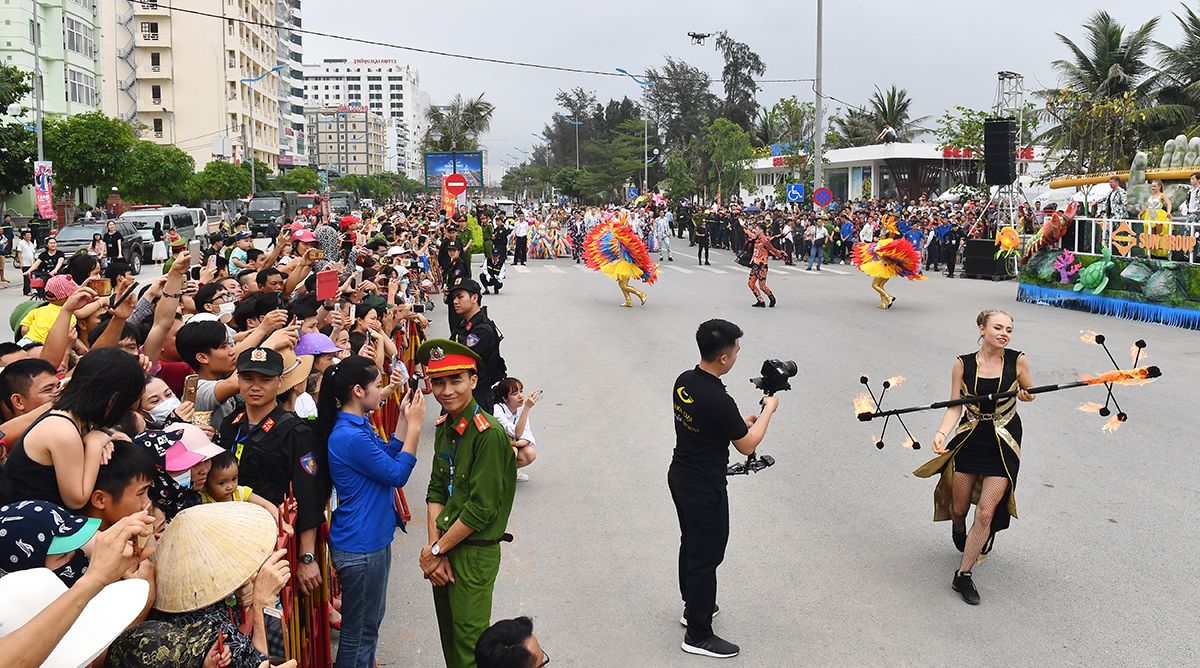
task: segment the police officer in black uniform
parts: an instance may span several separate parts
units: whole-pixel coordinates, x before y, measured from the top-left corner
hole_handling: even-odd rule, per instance
[[[470,278],[470,269],[462,255],[462,246],[456,241],[449,241],[445,247],[447,257],[442,266],[442,285],[445,302],[447,306],[451,304],[449,292],[450,288],[461,280]],[[453,332],[461,325],[460,318],[452,307],[448,309],[448,319],[449,331]]]
[[[321,582],[320,570],[315,558],[317,529],[322,523],[331,488],[325,449],[305,422],[294,413],[286,410],[277,403],[284,363],[282,356],[273,349],[253,348],[240,354],[237,361],[239,392],[245,404],[229,415],[220,427],[220,443],[239,459],[239,484],[251,487],[255,493],[274,505],[281,505],[290,491],[297,503],[298,511],[294,528],[299,540],[300,563],[298,575],[305,594],[314,590]]]
[[[743,332],[734,323],[714,318],[701,324],[695,335],[702,361],[696,367],[681,374],[675,382],[672,395],[676,437],[676,444],[668,474],[668,484],[677,512],[681,533],[678,565],[680,590],[685,605],[681,623],[687,628],[681,648],[687,653],[718,658],[727,658],[738,655],[738,646],[714,635],[711,621],[716,612],[716,569],[723,560],[729,533],[729,510],[726,481],[730,442],[743,456],[753,453],[764,437],[769,422],[778,407],[778,399],[772,395],[762,398],[762,414],[742,416],[720,380],[735,365]]]
[[[486,307],[481,306],[481,287],[473,279],[465,278],[458,281],[449,288],[448,295],[452,308],[461,318],[461,326],[452,332],[451,339],[466,346],[480,356],[478,367],[478,382],[473,392],[477,405],[490,414],[496,403],[492,387],[507,376],[506,364],[500,353],[500,346],[503,336],[487,314]]]

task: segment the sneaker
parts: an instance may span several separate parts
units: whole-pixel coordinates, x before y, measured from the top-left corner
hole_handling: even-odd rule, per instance
[[[715,658],[731,658],[737,656],[740,650],[738,646],[724,640],[718,636],[714,635],[702,640],[694,640],[686,635],[680,649],[688,653]]]
[[[686,611],[686,606],[681,614],[680,624],[685,627],[687,626]],[[712,616],[713,620],[714,618],[719,615],[719,605],[714,605],[714,610]]]
[[[669,256],[667,261],[669,262],[673,262],[673,257],[671,257]]]
[[[979,605],[980,601],[980,596],[973,583],[972,579],[972,575],[969,571],[964,573],[956,572],[952,584],[953,591],[959,592],[963,600],[970,605]]]
[[[529,481],[529,477],[527,473],[520,471],[516,471],[516,480],[519,482],[525,482]]]
[[[812,271],[813,267],[810,265],[806,267],[806,271]]]

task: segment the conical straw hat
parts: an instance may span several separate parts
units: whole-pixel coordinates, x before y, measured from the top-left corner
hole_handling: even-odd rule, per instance
[[[244,502],[203,503],[180,512],[168,527],[155,553],[157,594],[154,607],[162,612],[179,613],[196,610],[221,600],[233,592],[252,577],[273,551],[277,535],[276,523],[269,512],[256,504]]]

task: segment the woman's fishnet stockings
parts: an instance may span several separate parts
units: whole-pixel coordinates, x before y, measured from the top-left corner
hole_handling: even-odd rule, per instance
[[[988,476],[983,478],[981,492],[960,565],[960,572],[970,571],[991,536],[991,524],[998,505],[1003,499],[1008,487],[1008,478],[999,476]],[[956,473],[952,483],[953,503],[952,514],[956,522],[960,516],[964,518],[971,499],[976,475]]]

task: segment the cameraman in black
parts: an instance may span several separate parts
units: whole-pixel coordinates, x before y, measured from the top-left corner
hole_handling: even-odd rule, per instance
[[[688,653],[718,658],[728,658],[738,655],[739,647],[714,635],[711,618],[716,614],[716,569],[723,560],[729,533],[729,511],[726,481],[730,441],[743,456],[753,454],[764,437],[770,420],[778,406],[778,398],[770,395],[762,398],[762,414],[742,416],[720,380],[736,363],[742,330],[729,321],[714,319],[702,323],[695,334],[701,358],[698,366],[681,374],[675,382],[672,395],[676,437],[676,444],[668,474],[668,484],[678,515],[681,532],[679,559],[679,583],[684,605],[683,623],[687,628],[681,648]]]

